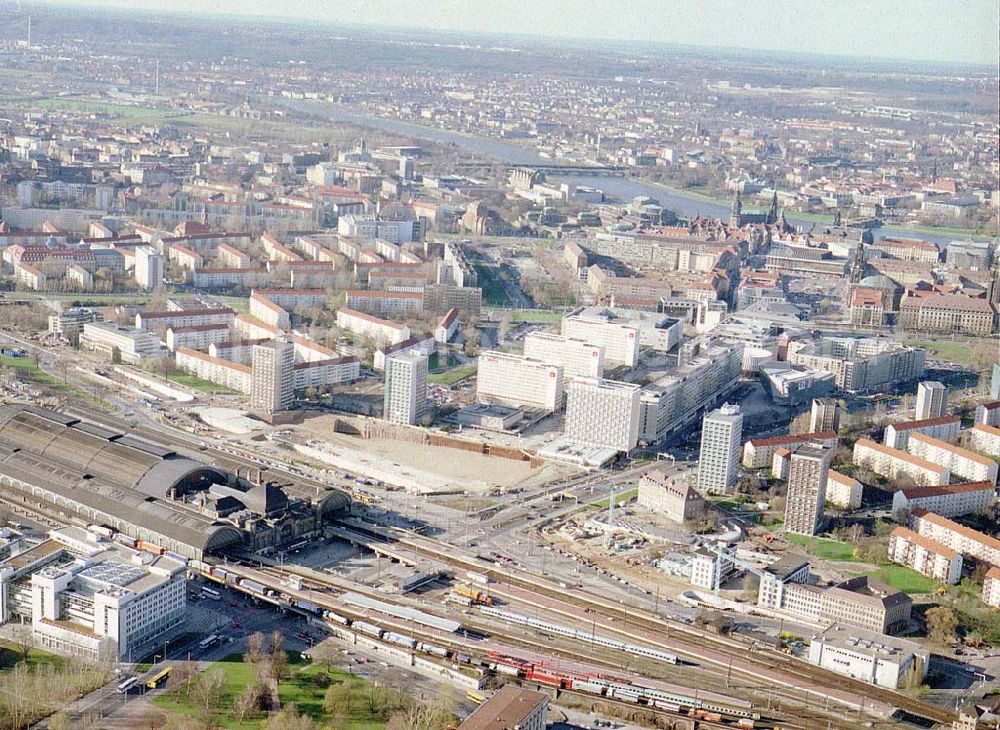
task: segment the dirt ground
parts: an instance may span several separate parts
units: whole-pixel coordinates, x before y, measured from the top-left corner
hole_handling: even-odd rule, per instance
[[[300,434],[326,442],[329,451],[345,469],[354,464],[353,470],[370,474],[374,478],[408,487],[415,483],[425,491],[437,491],[452,488],[468,491],[485,491],[495,487],[530,486],[553,479],[564,473],[565,468],[555,465],[546,465],[533,468],[526,462],[483,455],[440,446],[420,445],[403,441],[383,439],[365,439],[333,432],[333,420],[325,416],[309,420],[297,429]]]

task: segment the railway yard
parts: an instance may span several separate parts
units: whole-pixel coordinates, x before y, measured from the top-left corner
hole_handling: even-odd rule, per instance
[[[240,592],[257,603],[304,617],[320,634],[405,667],[435,674],[443,681],[461,681],[477,692],[511,681],[548,690],[556,701],[601,708],[612,715],[640,711],[648,722],[693,722],[709,727],[898,727],[901,717],[923,720],[923,726],[952,721],[952,712],[914,697],[838,676],[739,635],[721,636],[705,628],[665,616],[644,589],[614,588],[599,593],[582,582],[570,588],[556,568],[557,555],[546,553],[551,569],[543,572],[505,553],[476,546],[492,530],[537,530],[540,523],[529,520],[537,504],[547,508],[546,520],[561,512],[550,508],[552,496],[571,488],[579,492],[597,480],[586,475],[522,495],[512,517],[499,509],[472,530],[454,528],[432,537],[414,523],[405,528],[375,524],[363,508],[324,527],[325,539],[273,560],[244,555],[190,561],[191,578],[210,589]],[[308,567],[310,553],[339,545],[353,554],[370,556],[379,564],[418,567],[427,580],[406,593],[387,594],[324,568]],[[182,433],[139,426],[132,431],[230,470],[261,464],[236,450],[218,451]],[[20,502],[10,507],[54,527],[66,519],[53,505]],[[306,493],[311,480],[298,468],[284,473]],[[123,428],[129,425],[100,415],[102,423]],[[271,463],[270,472],[281,473],[284,465]],[[632,474],[626,470],[617,478],[626,482]],[[567,512],[577,507],[559,504]]]

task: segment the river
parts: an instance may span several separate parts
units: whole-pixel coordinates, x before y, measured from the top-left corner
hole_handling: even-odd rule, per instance
[[[552,164],[552,160],[541,157],[535,150],[503,140],[475,136],[394,119],[382,118],[355,112],[345,107],[309,102],[294,102],[289,104],[314,114],[322,114],[332,121],[346,123],[445,144],[452,143],[470,152],[511,164],[542,165]],[[547,176],[558,181],[601,188],[608,195],[626,202],[636,196],[647,196],[657,199],[662,206],[685,218],[700,216],[728,219],[729,211],[728,206],[691,197],[651,184],[628,178],[581,176]],[[883,226],[872,231],[877,239],[892,237],[907,237],[933,242],[943,246],[959,236]],[[787,218],[790,223],[807,230],[816,224],[795,217],[794,213],[788,213]]]

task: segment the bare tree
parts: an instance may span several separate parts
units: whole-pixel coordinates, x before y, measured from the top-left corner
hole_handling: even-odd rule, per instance
[[[197,680],[192,683],[191,694],[198,707],[200,716],[207,725],[214,711],[218,707],[223,696],[225,685],[225,674],[219,669],[213,669],[199,676]]]
[[[270,650],[269,654],[271,674],[275,681],[279,682],[283,680],[287,674],[288,664],[288,658],[287,653],[284,647],[284,638],[281,631],[275,630],[270,637]]]
[[[317,726],[315,722],[310,717],[299,714],[295,705],[290,705],[269,718],[264,725],[265,730],[315,730]]]
[[[235,699],[233,709],[238,720],[242,722],[250,715],[261,709],[266,691],[261,685],[254,683],[246,685]]]

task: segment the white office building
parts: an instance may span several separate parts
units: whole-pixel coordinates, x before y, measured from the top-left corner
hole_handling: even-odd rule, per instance
[[[552,411],[558,411],[563,405],[563,373],[561,367],[522,356],[495,351],[484,351],[479,355],[477,378],[477,400],[481,402]]]
[[[600,378],[603,374],[604,366],[604,347],[565,336],[542,332],[532,332],[524,337],[524,356],[563,368],[564,385],[568,385],[571,380],[576,377]]]
[[[921,685],[929,667],[929,652],[918,643],[853,626],[835,623],[822,633],[813,636],[810,642],[808,660],[815,665],[878,686],[894,690],[901,687]]]
[[[640,385],[593,378],[576,378],[571,381],[568,390],[565,435],[572,440],[584,444],[611,448],[624,452],[631,451],[638,444],[640,408]]]
[[[163,256],[155,251],[151,246],[137,246],[135,250],[135,279],[138,285],[144,289],[150,290],[160,288],[163,284],[165,269]]]
[[[937,381],[925,381],[918,384],[916,399],[915,420],[925,420],[946,416],[948,389],[941,383]]]
[[[626,365],[631,368],[637,364],[640,347],[640,327],[638,323],[628,320],[613,319],[608,317],[572,315],[563,318],[560,331],[563,336],[602,346],[604,350],[604,360],[608,366]]]
[[[251,370],[251,409],[257,413],[272,414],[290,409],[294,401],[294,346],[286,340],[278,339],[271,342],[254,346],[252,351]]]
[[[31,625],[33,644],[43,650],[95,660],[134,661],[153,649],[157,638],[183,623],[186,610],[186,561],[140,552],[78,527],[67,527],[49,532],[48,539],[31,546],[0,563],[0,620],[22,622]]]
[[[428,362],[427,356],[414,351],[389,356],[385,362],[385,382],[383,418],[391,422],[411,425],[416,424],[427,410],[427,384]]]
[[[705,415],[703,421],[698,476],[698,489],[703,493],[730,493],[734,486],[737,478],[742,435],[743,416],[738,405],[727,404]]]

